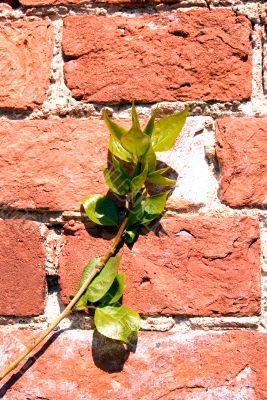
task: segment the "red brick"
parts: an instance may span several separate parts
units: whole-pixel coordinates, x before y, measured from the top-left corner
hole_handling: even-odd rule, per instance
[[[221,10],[192,10],[187,12],[165,13],[150,15],[140,15],[134,18],[129,18],[118,16],[75,16],[64,18],[63,50],[69,61],[65,63],[65,74],[66,82],[74,97],[86,102],[128,102],[134,97],[136,101],[145,102],[186,100],[217,100],[228,101],[249,99],[251,92],[251,46],[249,38],[251,31],[251,23],[243,16],[236,16],[234,12],[225,9]]]
[[[0,315],[28,316],[41,314],[44,310],[45,290],[45,257],[44,240],[41,234],[42,225],[36,222],[25,220],[0,220],[0,235],[1,239],[0,258],[0,273],[1,277],[0,284]]]
[[[259,228],[257,219],[245,217],[230,217],[226,218],[208,217],[169,217],[161,220],[162,228],[157,227],[156,234],[150,232],[145,236],[140,236],[131,251],[124,245],[121,269],[126,271],[126,290],[124,296],[124,303],[145,315],[184,315],[207,316],[232,315],[243,316],[256,314],[260,313],[260,268],[259,245]],[[74,236],[67,234],[63,240],[65,244],[60,257],[60,275],[61,295],[64,302],[68,301],[69,295],[74,293],[77,288],[81,272],[86,262],[93,257],[103,255],[110,243],[111,235],[103,232],[102,237],[98,237],[94,231],[90,236],[84,229],[76,231]]]
[[[108,134],[104,122],[96,119],[88,120],[67,119],[61,120],[44,120],[2,121],[0,129],[1,146],[0,151],[0,203],[14,208],[62,210],[79,210],[82,198],[86,195],[92,193],[106,193],[108,187],[104,184],[102,171],[106,165]]]
[[[1,25],[0,30],[1,59],[0,62],[0,108],[9,108],[22,110],[33,109],[41,105],[46,98],[46,93],[49,83],[50,72],[53,49],[53,28],[50,23],[42,20],[34,21],[18,21]]]
[[[267,396],[267,335],[259,332],[239,331],[210,333],[196,332],[186,333],[182,332],[164,333],[140,332],[136,349],[132,352],[127,352],[120,343],[106,340],[98,335],[87,331],[69,330],[59,334],[57,338],[23,375],[18,375],[18,379],[6,393],[5,400],[43,399],[66,400],[76,399],[107,400],[156,400],[160,399],[171,400],[265,400]],[[0,332],[0,348],[2,364],[7,365],[30,340],[33,333],[12,330],[9,335]],[[0,394],[4,394],[3,388]]]
[[[136,6],[145,6],[149,4],[174,3],[178,1],[176,0],[121,0],[68,0],[20,0],[21,5],[32,6],[54,5],[63,4],[67,4],[80,5],[84,3],[91,3],[111,5],[115,5]]]
[[[225,118],[217,121],[216,133],[217,139],[216,151],[220,166],[221,171],[220,190],[220,199],[226,204],[233,207],[254,206],[262,206],[267,204],[267,118]]]

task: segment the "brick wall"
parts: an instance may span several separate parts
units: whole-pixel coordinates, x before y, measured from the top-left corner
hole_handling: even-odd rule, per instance
[[[163,156],[178,174],[177,185],[167,203],[168,211],[155,231],[141,237],[131,251],[124,246],[122,268],[128,274],[124,303],[138,310],[143,318],[138,341],[126,348],[119,343],[111,342],[93,331],[90,317],[75,313],[61,323],[60,330],[13,378],[6,378],[0,390],[0,397],[9,400],[108,399],[177,400],[267,400],[267,44],[266,40],[267,6],[264,1],[218,0],[145,1],[123,0],[22,0],[1,2],[0,7],[0,235],[0,368],[6,366],[62,309],[77,286],[81,270],[88,259],[104,252],[113,236],[111,230],[85,229],[80,211],[80,199],[88,193],[106,193],[102,172],[106,159],[108,134],[102,118],[104,108],[124,125],[129,124],[131,98],[136,98],[138,112],[143,120],[156,108],[161,116],[178,111],[186,104],[190,104],[190,115],[174,150]]]

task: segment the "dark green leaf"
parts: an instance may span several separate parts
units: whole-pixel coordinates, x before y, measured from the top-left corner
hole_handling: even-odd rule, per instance
[[[86,299],[91,302],[95,302],[101,299],[105,295],[112,285],[117,274],[118,269],[121,257],[116,255],[115,257],[111,257],[102,269],[96,276],[89,285],[85,293]]]
[[[94,320],[97,330],[103,335],[112,339],[118,340],[127,343],[129,343],[132,337],[136,336],[136,335],[140,328],[141,320],[139,314],[133,310],[131,310],[124,306],[115,304],[117,305],[110,306],[98,307],[96,310]]]
[[[154,128],[155,114],[154,112],[153,114],[149,120],[144,130],[144,133],[148,135],[149,136],[151,136]]]
[[[143,225],[144,224],[148,223],[157,218],[161,215],[164,210],[164,209],[169,191],[166,191],[166,192],[151,196],[145,199],[144,203],[144,215],[142,221]]]
[[[131,186],[131,192],[133,197],[135,197],[138,192],[140,191],[144,184],[146,180],[148,171],[148,167],[147,164],[146,164],[142,172],[137,176],[132,179]]]
[[[113,226],[118,225],[119,218],[118,214],[118,210],[113,200],[100,194],[90,195],[84,198],[82,201],[83,206],[87,216],[90,219],[97,224],[107,226]]]
[[[188,106],[183,111],[177,114],[166,117],[160,119],[155,123],[151,138],[154,151],[165,151],[169,150],[174,146],[176,139],[181,131],[185,123],[188,112]]]
[[[144,198],[143,196],[139,196],[135,201],[132,208],[131,208],[128,219],[128,227],[131,227],[137,224],[141,223],[143,217],[144,211]]]
[[[100,299],[101,304],[112,304],[118,302],[122,296],[125,285],[125,274],[123,273],[118,273],[112,285],[108,291],[103,298]]]

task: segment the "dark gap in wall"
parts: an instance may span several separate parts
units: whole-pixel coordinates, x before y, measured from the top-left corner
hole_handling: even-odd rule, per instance
[[[1,1],[0,3],[4,3],[9,5],[14,9],[16,9],[20,7],[20,5],[19,1],[15,0],[4,0],[6,1]]]
[[[57,275],[46,275],[47,286],[48,290],[48,294],[57,293],[58,293],[60,289],[59,284],[59,276]]]

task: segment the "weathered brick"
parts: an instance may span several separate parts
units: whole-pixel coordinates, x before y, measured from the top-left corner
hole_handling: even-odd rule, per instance
[[[20,0],[20,3],[27,6],[33,6],[56,5],[61,4],[80,5],[86,3],[113,5],[138,6],[145,6],[149,4],[157,4],[164,3],[169,4],[177,2],[177,0],[121,0],[67,0]]]
[[[264,400],[267,396],[267,334],[249,331],[218,332],[214,333],[202,332],[186,333],[182,332],[164,333],[140,332],[136,348],[131,347],[127,351],[119,342],[111,341],[87,331],[70,330],[60,333],[42,354],[35,358],[32,366],[22,374],[18,374],[10,389],[5,385],[0,391],[5,400],[44,399],[50,400],[75,399],[108,400],[112,399],[127,400],[155,400],[160,399],[173,400]],[[29,331],[14,330],[8,335],[0,332],[0,347],[2,364],[7,365],[24,347],[37,332],[29,334]]]
[[[220,190],[220,199],[225,203],[233,207],[254,206],[262,206],[267,204],[267,118],[225,118],[217,121],[216,133],[217,139],[216,151],[219,161],[221,171]]]
[[[108,137],[107,130],[104,126],[104,122],[97,119],[89,120],[65,119],[59,120],[32,121],[28,120],[20,121],[2,121],[0,129],[1,146],[0,151],[0,203],[13,208],[63,210],[80,210],[81,198],[90,193],[106,193],[107,188],[103,180],[102,171],[106,164]]]
[[[158,314],[208,316],[231,315],[242,316],[260,313],[260,268],[259,245],[259,228],[257,219],[245,217],[229,217],[225,218],[209,217],[170,217],[162,219],[161,226],[156,227],[155,234],[151,231],[145,236],[140,236],[131,251],[124,245],[121,269],[126,271],[127,282],[124,298],[124,304],[134,308],[145,315],[154,315]],[[61,296],[64,302],[68,303],[69,295],[74,293],[77,288],[81,272],[88,260],[104,254],[110,244],[111,234],[93,232],[89,233],[83,229],[72,232],[67,228],[68,233],[63,240],[64,244],[60,258],[60,274]]]
[[[1,238],[0,257],[0,290],[1,294],[0,299],[0,315],[6,315],[25,316],[41,314],[44,310],[45,290],[45,257],[44,240],[41,233],[42,225],[36,222],[25,220],[15,220],[0,220],[0,234]]]
[[[2,23],[0,29],[0,44],[1,48],[0,71],[0,108],[7,108],[23,110],[32,109],[41,105],[46,98],[46,93],[49,83],[50,72],[53,49],[53,28],[50,22],[40,20],[33,21],[17,21],[4,24]]]
[[[230,10],[223,9],[219,10],[193,10],[185,12],[140,15],[134,18],[118,16],[76,16],[64,18],[63,51],[69,61],[65,63],[65,74],[66,82],[74,97],[83,101],[106,102],[128,102],[134,97],[136,101],[145,102],[186,100],[217,100],[228,101],[249,99],[251,92],[251,44],[249,39],[251,31],[251,24],[245,16],[238,16]]]

